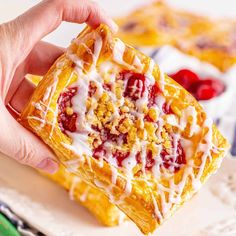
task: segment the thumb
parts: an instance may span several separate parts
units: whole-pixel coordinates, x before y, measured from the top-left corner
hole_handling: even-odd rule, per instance
[[[23,164],[31,166],[52,174],[58,170],[58,165],[56,160],[52,152],[34,135],[28,131],[23,127],[19,124],[17,122],[8,112],[4,106],[0,110],[1,113],[0,118],[0,124],[5,128],[1,130],[0,141],[0,152],[1,152],[13,158]]]

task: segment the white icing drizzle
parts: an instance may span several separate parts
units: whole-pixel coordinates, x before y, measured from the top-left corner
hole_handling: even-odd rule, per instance
[[[70,188],[69,191],[69,196],[71,200],[74,200],[75,190],[75,189],[77,185],[80,181],[80,179],[76,176],[74,177],[73,178],[72,183]]]
[[[89,187],[88,185],[81,196],[80,194],[80,200],[81,202],[85,202],[88,196],[89,191]]]
[[[163,219],[163,218],[160,212],[160,210],[158,206],[157,202],[153,194],[151,193],[153,203],[154,207],[154,211],[155,217],[159,219],[161,222]]]
[[[127,66],[129,69],[130,65],[125,62],[124,62],[123,58],[126,46],[125,45],[120,39],[116,39],[114,46],[113,54],[113,58],[115,62],[119,63],[119,64]]]
[[[134,57],[133,64],[132,62],[133,66],[137,67],[140,71],[142,71],[144,66],[143,65],[141,61],[138,56],[135,55]]]
[[[153,72],[155,64],[155,63],[151,58],[150,60],[148,70],[146,71],[145,76],[146,77],[149,79],[151,85],[153,85],[155,82],[155,78],[153,76]]]

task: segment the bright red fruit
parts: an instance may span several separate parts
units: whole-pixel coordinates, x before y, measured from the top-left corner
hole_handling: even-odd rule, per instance
[[[106,150],[104,148],[103,144],[100,145],[96,148],[93,150],[93,157],[97,159],[104,158],[106,154]]]
[[[225,86],[222,81],[216,79],[208,78],[207,79],[201,80],[195,83],[193,83],[189,90],[195,97],[198,100],[208,100],[212,98],[220,95],[225,90]]]
[[[202,85],[198,88],[195,96],[197,100],[208,100],[212,98],[217,96],[217,92],[211,87],[208,85],[204,85],[204,84]]]
[[[123,152],[116,150],[114,154],[113,152],[113,159],[114,157],[117,161],[118,166],[121,167],[123,166],[122,163],[125,159],[129,157],[130,153],[128,152]]]
[[[158,94],[161,94],[161,91],[157,84],[152,85],[154,86],[149,87],[149,96],[148,103],[148,107],[150,107],[156,104],[156,96],[157,98]]]
[[[182,86],[186,89],[188,90],[192,84],[193,83],[199,81],[199,77],[193,72],[187,69],[184,69],[180,70],[176,73],[169,76],[172,78]]]
[[[143,95],[146,88],[145,83],[145,77],[143,74],[131,72],[132,71],[125,71],[120,74],[121,77],[124,81],[127,80],[127,82],[124,94],[125,97],[129,97],[133,100],[136,101],[136,100],[141,98]]]
[[[169,170],[171,166],[174,170],[174,172],[177,172],[180,168],[182,164],[186,164],[186,159],[184,151],[179,141],[178,143],[176,157],[176,159],[175,160],[164,148],[161,152],[161,155],[160,153],[163,162],[163,166]]]
[[[74,132],[76,131],[76,126],[77,114],[74,112],[70,115],[69,116],[66,112],[66,108],[68,107],[72,107],[72,99],[75,95],[77,92],[77,88],[69,88],[68,90],[60,94],[58,101],[58,108],[59,112],[58,119],[59,126],[63,132],[67,131]]]

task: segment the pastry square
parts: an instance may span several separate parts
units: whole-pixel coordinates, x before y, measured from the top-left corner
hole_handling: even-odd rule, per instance
[[[113,204],[109,200],[104,193],[103,193],[98,189],[93,187],[74,174],[66,170],[66,168],[62,165],[60,165],[59,169],[56,173],[52,175],[39,172],[46,177],[52,180],[61,186],[69,192],[69,196],[71,200],[75,200],[90,211],[98,220],[102,224],[106,226],[115,226],[120,224],[127,219],[122,211],[121,211]],[[27,75],[27,79],[33,83],[37,86],[43,77],[32,75]]]
[[[168,44],[176,47],[184,52],[195,56],[202,60],[206,61],[213,64],[221,70],[226,71],[236,63],[236,25],[234,20],[217,20],[175,9],[169,6],[163,1],[156,1],[153,3],[142,7],[130,13],[129,15],[116,20],[120,27],[119,37],[126,42],[137,47],[159,47]]]
[[[60,185],[64,188],[69,192],[70,199],[76,201],[89,210],[97,219],[100,223],[106,226],[115,226],[121,224],[125,220],[127,220],[127,218],[122,211],[119,210],[114,204],[110,203],[109,199],[105,195],[103,192],[98,189],[93,187],[74,174],[66,170],[64,166],[61,165],[58,172],[52,175],[45,175],[50,179],[51,179]]]
[[[213,124],[211,119],[207,117],[201,106],[191,95],[172,79],[162,73],[153,60],[115,37],[106,26],[102,25],[96,29],[86,28],[72,43],[65,54],[58,59],[45,76],[36,89],[31,99],[22,114],[21,119],[22,124],[40,137],[44,142],[50,146],[66,169],[99,189],[138,226],[143,233],[148,233],[152,232],[198,191],[202,184],[218,169],[227,150],[229,144]]]

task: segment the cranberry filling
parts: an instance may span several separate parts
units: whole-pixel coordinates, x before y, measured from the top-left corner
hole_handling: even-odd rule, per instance
[[[186,164],[186,159],[184,151],[179,141],[178,143],[176,155],[177,158],[175,159],[171,156],[170,155],[165,148],[163,148],[160,154],[160,156],[162,160],[163,164],[162,162],[161,166],[167,169],[173,168],[173,171],[176,172],[180,170],[181,165]],[[146,163],[145,167],[147,170],[151,170],[155,163],[155,159],[154,159],[151,151],[148,151],[146,157]],[[140,153],[139,152],[136,156],[137,163],[141,163],[142,162]]]
[[[156,103],[156,99],[158,96],[159,95],[163,93],[161,91],[157,84],[155,84],[149,88],[149,97],[148,106],[149,108],[155,105],[157,105]],[[174,112],[170,109],[172,108],[166,103],[164,103],[162,107],[162,111],[166,114],[171,114]],[[150,117],[146,117],[147,121],[152,121]]]
[[[176,155],[177,157],[174,161],[174,157],[170,157],[170,155],[164,148],[161,152],[161,154],[160,154],[163,161],[163,166],[168,169],[170,168],[170,167],[174,169],[174,172],[177,172],[182,164],[186,164],[186,160],[184,151],[179,141],[177,147],[177,151]]]
[[[125,152],[121,152],[117,150],[113,153],[113,157],[116,158],[118,166],[121,167],[123,166],[122,163],[126,158],[129,158],[127,157],[131,154],[129,152],[123,153]]]
[[[154,159],[151,151],[148,151],[146,157],[146,162],[145,167],[147,170],[151,170],[155,163],[155,160]],[[138,164],[142,163],[141,154],[139,153],[141,152],[137,153],[136,158],[137,163],[140,163]]]
[[[65,133],[66,131],[75,132],[76,130],[76,123],[77,115],[72,109],[69,113],[68,111],[68,107],[70,110],[72,106],[72,99],[75,95],[77,92],[77,88],[70,88],[66,91],[62,93],[61,93],[58,99],[58,111],[59,109],[58,121],[60,129]]]
[[[96,85],[94,83],[90,82],[89,84],[89,88],[88,93],[89,97],[91,97],[96,93],[97,89]]]
[[[124,92],[124,96],[127,97],[128,97],[135,101],[138,99],[140,99],[143,95],[146,88],[145,83],[145,77],[144,75],[139,73],[135,73],[131,71],[125,71],[121,73],[120,74],[120,78],[123,80],[127,80],[127,84]]]
[[[93,157],[97,159],[104,158],[106,154],[106,150],[104,148],[103,144],[100,145],[93,150]]]
[[[187,90],[198,100],[208,100],[212,98],[216,97],[223,93],[225,89],[225,86],[222,81],[216,79],[210,78],[204,78],[204,79],[199,77],[193,72],[189,70],[185,69],[183,69],[174,74],[170,75],[171,79],[172,78],[181,85]]]
[[[124,95],[130,98],[135,101],[143,96],[145,89],[148,89],[149,93],[149,102],[148,106],[150,107],[156,104],[156,100],[157,96],[161,94],[161,90],[159,88],[156,84],[147,88],[145,86],[145,76],[141,74],[135,73],[129,71],[125,71],[120,74],[122,80],[127,80],[127,85],[125,89]],[[77,88],[69,88],[59,96],[58,103],[59,114],[58,118],[58,122],[62,132],[66,133],[66,131],[75,132],[76,130],[76,120],[78,116],[72,109],[72,98],[77,94]],[[106,159],[107,151],[105,147],[105,142],[110,141],[114,142],[118,145],[127,144],[127,134],[112,134],[109,129],[105,128],[106,127],[100,128],[96,126],[92,126],[92,129],[100,133],[101,143],[100,145],[93,149],[93,157],[97,159],[103,158]],[[168,169],[174,165],[174,171],[178,171],[180,169],[179,165],[186,163],[185,156],[182,148],[180,144],[178,144],[177,159],[169,158],[166,150],[162,150],[160,157],[162,158],[163,162],[162,166]],[[112,157],[116,160],[118,166],[121,167],[123,166],[123,161],[129,157],[130,153],[128,152],[123,152],[116,149],[112,153]],[[155,160],[153,156],[151,151],[147,151],[146,158],[145,166],[146,170],[151,170],[155,163]],[[95,84],[91,83],[90,82],[88,95],[93,96],[96,92],[97,88]],[[163,112],[167,114],[172,113],[171,109],[165,102],[162,108]],[[140,153],[137,153],[136,158],[137,162],[141,163]],[[151,118],[147,116],[146,119],[152,122]],[[109,86],[106,86],[105,90],[110,90]]]
[[[149,97],[148,106],[149,108],[154,105],[156,104],[156,99],[159,93],[160,94],[162,93],[160,89],[157,84],[152,85],[154,86],[149,87]]]
[[[123,166],[122,163],[130,154],[129,152],[122,152],[118,150],[117,150],[112,153],[112,157],[116,159],[117,163],[118,166],[121,167]],[[97,147],[93,150],[93,157],[96,159],[105,158],[107,152],[106,151],[104,147],[104,143],[103,143]]]

